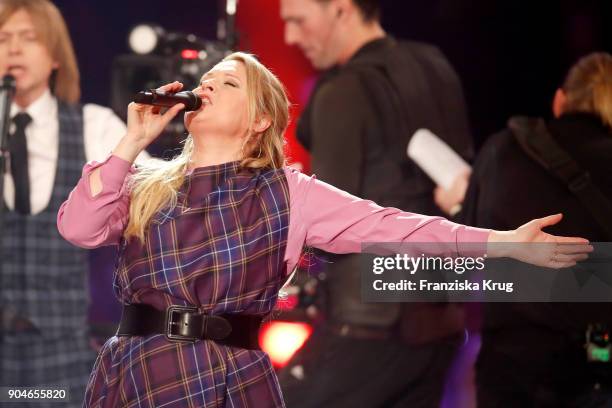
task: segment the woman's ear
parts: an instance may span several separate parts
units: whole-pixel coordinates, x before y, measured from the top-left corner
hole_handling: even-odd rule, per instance
[[[263,115],[263,116],[255,120],[252,129],[255,133],[261,133],[265,131],[269,128],[271,124],[271,120],[269,116],[267,115]]]

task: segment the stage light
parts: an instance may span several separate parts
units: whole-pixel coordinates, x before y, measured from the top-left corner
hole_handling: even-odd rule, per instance
[[[198,50],[190,49],[183,49],[181,52],[181,57],[184,59],[195,59],[199,58],[199,54],[200,54]]]
[[[141,24],[134,27],[129,33],[128,42],[131,49],[134,53],[143,55],[153,52],[157,47],[159,45],[160,39],[164,34],[164,30],[160,27],[147,24]]]
[[[299,299],[297,295],[289,295],[285,296],[282,296],[284,297],[279,296],[275,309],[281,311],[286,311],[293,310],[297,307],[299,303]]]
[[[227,0],[226,5],[226,14],[230,16],[234,16],[236,13],[238,0]]]
[[[222,41],[205,39],[192,34],[167,31],[156,25],[144,23],[136,25],[130,32],[128,39],[129,46],[133,53],[116,56],[113,62],[111,77],[111,107],[122,119],[126,120],[126,106],[132,101],[135,94],[141,91],[158,87],[163,84],[178,81],[182,82],[185,89],[192,89],[198,86],[201,76],[231,52]],[[187,134],[184,126],[182,114],[179,114],[165,129],[163,133],[146,149],[153,157],[173,158]]]
[[[312,333],[312,329],[310,325],[304,323],[275,321],[266,325],[262,330],[260,337],[260,343],[263,351],[267,352],[272,362],[275,367],[282,367],[290,360],[297,350],[299,350]]]

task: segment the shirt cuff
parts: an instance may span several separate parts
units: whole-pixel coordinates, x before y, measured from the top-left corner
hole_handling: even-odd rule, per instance
[[[132,167],[131,163],[112,154],[106,161],[106,165],[101,168],[101,176],[103,187],[103,189],[109,189],[112,191],[120,191],[124,183],[126,177],[131,171]]]
[[[466,257],[482,257],[486,255],[487,251],[488,238],[491,231],[490,229],[486,229],[467,226],[463,226],[458,231],[456,236],[457,242],[457,252],[459,256]]]
[[[102,183],[102,192],[109,192],[107,191],[119,192],[123,186],[127,174],[133,172],[132,164],[129,162],[116,156],[111,154],[104,161],[100,162],[94,161],[87,163],[83,171],[83,178],[89,197],[92,198],[89,175],[98,168],[100,168],[100,175]]]

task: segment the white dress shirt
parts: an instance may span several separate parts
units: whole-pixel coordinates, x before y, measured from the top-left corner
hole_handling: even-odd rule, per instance
[[[25,129],[28,152],[28,165],[30,185],[30,196],[31,214],[41,213],[49,204],[54,186],[59,148],[59,134],[58,101],[48,91],[24,110],[31,116],[32,121]],[[105,159],[126,132],[126,125],[108,108],[93,104],[86,104],[83,108],[85,157],[87,161],[95,160],[100,161]],[[10,171],[10,164],[7,159],[7,164],[4,182],[4,198],[8,208],[13,209],[15,192],[13,180]],[[11,107],[10,118],[23,110],[13,103]],[[14,124],[9,131],[14,132]]]

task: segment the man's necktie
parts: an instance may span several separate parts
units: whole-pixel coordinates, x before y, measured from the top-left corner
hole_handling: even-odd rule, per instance
[[[29,114],[23,112],[16,115],[13,119],[15,126],[15,131],[10,137],[9,142],[10,162],[11,172],[15,187],[15,210],[22,214],[30,214],[30,192],[28,162],[28,151],[25,130],[27,126],[32,120]]]

